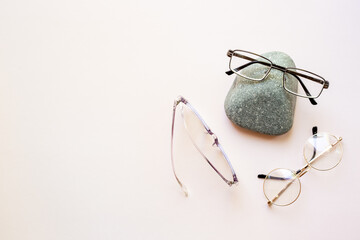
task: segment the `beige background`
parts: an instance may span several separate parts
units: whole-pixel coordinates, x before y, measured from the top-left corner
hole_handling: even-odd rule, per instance
[[[145,1],[88,1],[76,0],[54,1],[39,1],[1,0],[0,5],[0,240],[51,239],[303,239],[354,239],[358,238],[360,209],[359,156],[359,55],[360,51],[359,16],[360,5],[358,1]],[[298,99],[294,125],[290,132],[280,137],[267,137],[237,128],[224,116],[223,101],[234,79],[224,74],[228,67],[227,50],[237,48],[260,53],[276,50],[288,53],[299,67],[318,73],[330,81],[330,88],[324,91],[316,107],[303,99]],[[239,186],[229,188],[203,163],[190,168],[194,181],[187,183],[192,193],[188,199],[183,197],[171,172],[170,155],[170,129],[173,99],[179,94],[185,96],[199,112],[218,136],[232,163],[239,178]],[[294,169],[303,165],[302,148],[313,125],[344,138],[344,160],[335,170],[326,173],[313,171],[302,178],[302,193],[297,202],[290,207],[268,207],[262,191],[262,181],[255,176],[281,166]],[[200,159],[195,151],[193,159]]]

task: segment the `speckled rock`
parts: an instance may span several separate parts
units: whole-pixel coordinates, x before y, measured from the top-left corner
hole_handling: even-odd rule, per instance
[[[266,79],[259,81],[252,81],[237,75],[229,91],[225,100],[225,112],[229,119],[237,125],[241,127],[261,133],[271,135],[280,135],[289,131],[292,127],[296,102],[296,96],[287,92],[282,85],[283,72],[278,70],[272,69]],[[286,67],[295,67],[293,60],[287,54],[280,52],[270,52],[262,55],[271,60],[274,64]],[[251,66],[241,70],[243,75],[251,77],[252,71]],[[297,82],[295,78],[292,79],[292,90],[297,92]]]

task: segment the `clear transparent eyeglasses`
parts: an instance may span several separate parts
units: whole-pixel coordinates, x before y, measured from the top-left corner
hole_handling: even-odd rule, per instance
[[[229,50],[226,55],[230,57],[229,66],[230,70],[225,73],[229,75],[234,74],[234,73],[249,80],[258,81],[262,81],[267,77],[272,69],[275,69],[283,72],[283,83],[282,85],[285,90],[291,94],[304,98],[308,98],[313,105],[317,104],[314,99],[319,97],[323,90],[329,88],[329,82],[322,77],[309,71],[297,68],[287,68],[274,64],[272,61],[265,57],[254,53],[242,50]],[[299,90],[297,87],[297,82],[298,82],[301,87]]]
[[[303,154],[307,164],[297,171],[281,168],[275,169],[266,175],[259,173],[258,178],[264,179],[263,188],[264,194],[268,201],[268,205],[286,206],[291,204],[296,201],[300,194],[301,188],[300,178],[311,168],[322,171],[326,171],[332,169],[337,166],[340,162],[343,154],[342,139],[341,137],[337,137],[328,133],[317,133],[317,127],[313,127],[313,133],[314,135],[307,140],[305,144]]]
[[[183,123],[187,133],[192,143],[207,162],[218,175],[230,186],[238,182],[237,177],[230,162],[221,145],[217,137],[210,129],[201,117],[185,98],[180,96],[174,101],[173,110],[173,114],[171,136],[171,157],[173,172],[176,179],[186,197],[188,196],[188,190],[179,178],[176,172],[174,158],[174,129],[176,114],[176,110],[180,108]]]

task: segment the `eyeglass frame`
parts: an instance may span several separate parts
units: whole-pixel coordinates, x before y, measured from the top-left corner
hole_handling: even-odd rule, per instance
[[[269,59],[265,57],[255,53],[243,50],[236,49],[234,50],[228,50],[227,55],[230,58],[229,63],[229,71],[225,72],[227,75],[231,75],[235,73],[237,75],[245,78],[249,80],[257,81],[261,81],[265,79],[270,73],[271,69],[275,69],[283,72],[283,80],[282,85],[285,90],[291,94],[299,97],[308,98],[312,105],[317,105],[317,103],[314,99],[318,98],[321,94],[324,89],[328,89],[329,85],[329,81],[326,80],[322,77],[316,74],[306,70],[298,68],[286,68],[275,64]],[[266,62],[257,61],[256,59],[236,53],[238,51],[254,55],[269,61],[270,64],[269,69],[266,73],[263,78],[259,79],[260,80],[256,79],[239,74],[238,71],[250,65],[255,61],[261,64],[267,65]],[[300,95],[287,89],[285,86],[285,74],[288,73],[295,77],[296,77],[307,96]],[[301,79],[297,76],[300,76],[316,82],[322,84],[322,88],[317,96],[312,96]],[[247,64],[245,64],[234,69],[231,68],[231,62],[233,56],[239,57],[251,61]],[[298,70],[311,74],[320,78],[321,79],[316,79],[310,76],[297,72],[295,71]]]
[[[187,198],[189,194],[186,187],[180,180],[176,173],[173,149],[174,149],[173,143],[174,141],[174,132],[176,113],[177,106],[182,103],[188,107],[198,118],[201,122],[208,134],[212,136],[214,140],[214,144],[218,147],[228,164],[232,173],[232,181],[227,180],[214,166],[205,155],[197,146],[194,142],[192,142],[195,147],[202,156],[212,168],[221,178],[224,182],[230,186],[234,185],[238,183],[238,179],[230,161],[227,156],[222,146],[219,141],[218,137],[214,134],[208,126],[203,119],[187,100],[183,96],[178,96],[178,98],[174,101],[173,108],[172,124],[171,133],[171,157],[172,169],[175,177],[179,185]],[[190,139],[192,138],[186,130],[188,134]]]
[[[285,179],[277,177],[273,177],[268,175],[262,174],[258,174],[258,178],[260,179],[264,179],[263,190],[265,196],[268,200],[267,205],[272,206],[274,202],[275,201],[285,192],[296,179],[298,179],[300,184],[300,191],[297,197],[291,202],[285,205],[277,205],[280,206],[286,206],[290,205],[296,201],[300,195],[301,191],[301,186],[300,177],[301,177],[308,172],[310,168],[313,168],[317,170],[324,171],[313,167],[311,167],[311,162],[315,161],[316,160],[326,152],[326,150],[322,152],[317,156],[316,155],[316,151],[315,147],[314,150],[313,155],[309,161],[310,162],[306,161],[308,163],[307,164],[295,172],[295,174],[294,179],[290,182],[282,189],[279,192],[273,199],[269,199],[267,195],[265,193],[265,181],[267,178],[272,179],[285,180]],[[329,145],[330,148],[333,147],[338,144],[343,140],[342,137],[339,137],[333,136],[337,139],[335,143]],[[312,129],[313,136],[317,136],[317,128],[315,125]],[[339,161],[336,165],[331,168],[330,168],[326,170],[330,170],[336,167],[341,161],[341,156]],[[278,168],[271,170],[269,173],[279,169],[283,169],[285,168]],[[290,171],[290,172],[294,172],[293,170],[287,169],[285,169]]]

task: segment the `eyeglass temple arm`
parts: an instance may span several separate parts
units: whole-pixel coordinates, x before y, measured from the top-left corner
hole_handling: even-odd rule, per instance
[[[296,75],[295,75],[291,74],[296,77],[303,89],[307,96],[311,96],[311,94],[306,87],[299,77]],[[313,98],[309,98],[309,102],[310,101],[312,105],[317,105],[317,103]]]
[[[228,74],[226,75],[231,75],[250,65],[257,63],[262,64],[268,66],[270,66],[270,64],[265,62],[257,61],[254,59],[253,59],[254,61],[248,63],[238,67],[234,69],[236,71],[230,70],[224,73]],[[286,71],[288,72],[292,75],[298,80],[300,84],[307,96],[311,96],[311,94],[299,77],[297,75],[296,76],[297,72],[291,71]],[[274,65],[272,66],[276,69],[284,72],[286,69],[283,67],[276,65]],[[309,98],[309,102],[310,101],[312,105],[317,105],[317,103],[313,98]],[[247,57],[246,59],[252,59]],[[308,76],[307,78],[309,78]],[[325,89],[325,86],[324,87]]]
[[[186,100],[182,98],[178,98],[180,99],[174,101],[173,110],[172,122],[171,135],[171,157],[172,169],[175,177],[184,194],[185,194],[185,197],[188,197],[189,195],[188,191],[185,185],[181,182],[176,173],[174,161],[173,147],[174,135],[174,131],[175,121],[176,111],[177,105],[181,102],[187,103],[186,102]]]
[[[312,128],[312,133],[316,140],[316,137],[317,139],[318,128],[319,127],[315,126]],[[313,150],[313,156],[310,158],[314,158],[316,155],[316,141],[314,143],[315,146]],[[317,136],[314,136],[315,135]]]
[[[297,178],[296,176],[292,181],[291,181],[281,190],[279,192],[272,200],[270,200],[267,202],[270,207],[273,203],[274,202],[286,191]]]
[[[261,179],[265,179],[267,177],[268,179],[281,180],[288,180],[289,178],[278,177],[272,176],[268,176],[264,174],[258,174],[258,178]]]

